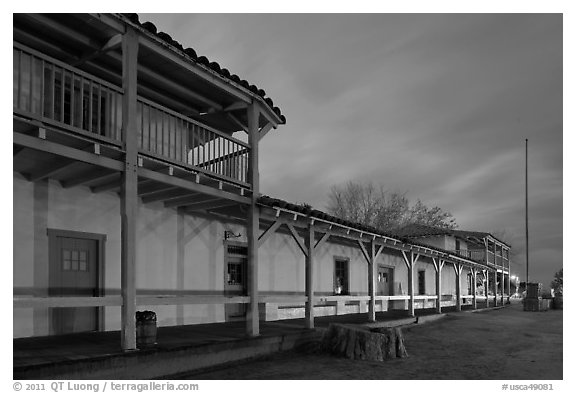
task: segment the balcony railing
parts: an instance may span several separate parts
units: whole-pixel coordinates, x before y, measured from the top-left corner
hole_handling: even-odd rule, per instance
[[[14,111],[25,114],[38,120],[83,133],[87,133],[115,141],[121,141],[122,107],[122,89],[35,51],[16,44],[13,49],[13,101]]]
[[[485,251],[483,250],[449,250],[465,258],[473,260],[479,262],[484,262],[485,260],[484,255],[485,257]]]
[[[195,169],[213,174],[228,180],[247,184],[248,161],[250,149],[248,144],[186,117],[182,115],[143,98],[139,96],[137,109],[138,113],[137,126],[139,130],[139,148],[145,153],[165,158],[176,163],[195,167]]]
[[[119,87],[20,44],[15,42],[13,50],[14,61],[13,80],[13,102],[14,112],[73,132],[97,138],[120,145],[122,141],[122,102],[123,90]],[[250,148],[248,144],[142,97],[138,97],[137,112],[137,124],[140,153],[242,185],[249,186],[247,177]]]

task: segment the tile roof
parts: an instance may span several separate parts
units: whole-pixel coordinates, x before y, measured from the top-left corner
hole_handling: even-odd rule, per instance
[[[283,124],[287,122],[279,107],[275,106],[271,98],[266,96],[266,92],[262,89],[252,84],[226,69],[221,67],[219,63],[211,61],[204,56],[199,56],[193,48],[185,48],[177,41],[172,38],[168,33],[162,32],[158,32],[156,26],[152,23],[148,21],[141,23],[137,13],[125,13],[121,14],[131,22],[159,38],[171,46],[189,59],[210,69],[222,77],[239,85],[250,91],[251,94],[261,97],[264,101],[280,119]]]
[[[469,231],[435,227],[419,224],[411,224],[393,232],[397,235],[409,238],[444,235],[449,235],[459,237],[464,239],[469,238],[483,239],[489,236],[510,247],[507,243],[497,238],[493,235],[487,232]]]
[[[266,196],[261,196],[258,200],[258,204],[269,207],[284,209],[307,215],[307,216],[324,220],[333,223],[338,224],[363,231],[383,236],[400,241],[401,242],[410,245],[418,246],[454,256],[460,259],[467,259],[472,262],[479,263],[464,257],[453,251],[443,249],[415,241],[409,236],[405,236],[398,234],[396,230],[393,233],[380,230],[373,227],[363,225],[352,221],[344,220],[321,211],[314,209],[310,206],[305,204],[295,204],[279,199]]]

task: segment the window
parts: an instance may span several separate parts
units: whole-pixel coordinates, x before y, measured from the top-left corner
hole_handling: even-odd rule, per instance
[[[344,295],[349,293],[349,259],[337,258],[335,261],[334,287],[334,293],[337,295]]]
[[[460,250],[461,248],[460,240],[456,239],[455,242],[455,248],[456,250]]]
[[[425,277],[425,270],[419,270],[418,273],[418,295],[424,295],[426,294]]]
[[[77,250],[62,248],[62,271],[88,271],[88,252],[85,250]]]
[[[243,265],[239,263],[229,263],[228,266],[228,271],[227,280],[229,285],[243,285],[244,283]]]

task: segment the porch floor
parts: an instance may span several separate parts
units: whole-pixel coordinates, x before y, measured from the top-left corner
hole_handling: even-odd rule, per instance
[[[163,327],[158,328],[157,343],[154,347],[125,353],[120,348],[120,331],[76,333],[67,335],[20,338],[13,340],[13,365],[14,377],[27,374],[32,370],[50,367],[60,364],[68,364],[69,367],[76,363],[89,362],[124,356],[149,355],[177,350],[214,351],[219,344],[246,342],[253,339],[253,346],[258,346],[258,340],[246,336],[244,321],[231,322]],[[304,319],[288,319],[284,320],[260,322],[260,339],[274,339],[292,336],[298,336],[297,340],[305,340],[308,331],[311,338],[318,332],[304,330]],[[361,324],[368,322],[367,313],[315,317],[315,327],[320,330],[332,323]],[[378,312],[376,316],[377,322],[396,321],[408,318],[407,311],[399,310],[398,311]],[[416,316],[435,314],[435,308],[415,309]],[[443,313],[455,311],[455,307],[443,307]],[[463,305],[462,310],[473,309],[468,305]],[[483,309],[485,305],[479,302],[478,307]]]

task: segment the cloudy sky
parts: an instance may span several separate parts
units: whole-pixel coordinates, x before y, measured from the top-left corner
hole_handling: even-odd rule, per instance
[[[266,91],[287,118],[287,124],[269,133],[261,143],[261,191],[268,195],[325,209],[330,186],[351,180],[374,181],[393,191],[407,192],[410,199],[441,207],[454,215],[461,229],[506,232],[506,239],[518,252],[513,270],[525,278],[524,201],[524,140],[529,140],[530,278],[548,284],[562,264],[562,192],[563,188],[562,115],[562,14],[171,14],[140,14],[140,21],[149,20],[172,37]]]

